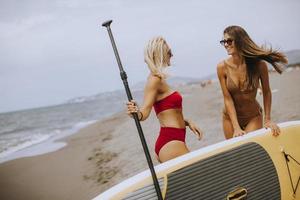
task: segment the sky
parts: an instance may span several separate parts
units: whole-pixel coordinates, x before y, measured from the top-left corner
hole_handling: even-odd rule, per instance
[[[128,76],[128,83],[132,85],[145,80],[149,72],[144,62],[143,51],[149,39],[159,35],[164,37],[171,47],[173,53],[171,75],[178,76],[200,78],[216,72],[216,64],[227,56],[223,47],[219,44],[224,28],[230,25],[241,25],[258,45],[271,44],[273,48],[287,51],[300,48],[300,11],[300,0],[228,0],[224,1],[214,0],[154,0],[150,1],[140,0],[0,0],[0,112],[5,112],[44,106],[59,104],[76,97],[94,95],[99,93],[123,88],[117,65],[106,29],[100,25],[105,21],[110,19],[114,20],[111,27],[119,52],[123,66]]]

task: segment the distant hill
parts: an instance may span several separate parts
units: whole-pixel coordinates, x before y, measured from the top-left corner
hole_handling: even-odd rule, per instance
[[[90,102],[101,101],[105,101],[110,98],[110,101],[116,101],[116,102],[121,100],[124,101],[126,100],[126,95],[124,89],[120,89],[118,90],[100,93],[95,95],[77,97],[69,100],[63,103],[70,104],[74,104]],[[212,74],[201,78],[183,77],[171,77],[167,79],[168,85],[169,83],[172,87],[176,87],[182,85],[198,83],[201,83],[202,81],[209,80],[216,78],[216,74]],[[143,90],[145,85],[145,81],[142,81],[130,86],[130,88],[135,99],[140,100],[142,99],[143,95]]]
[[[293,50],[285,52],[286,55],[288,59],[289,63],[288,62],[288,67],[291,67],[296,65],[300,65],[300,50]]]
[[[216,74],[210,74],[210,75],[203,77],[196,78],[194,77],[178,77],[180,76],[169,77],[167,80],[168,84],[169,84],[174,87],[182,85],[197,83],[199,83],[203,81],[217,78]],[[141,81],[131,86],[132,91],[143,90],[145,85],[145,81]]]

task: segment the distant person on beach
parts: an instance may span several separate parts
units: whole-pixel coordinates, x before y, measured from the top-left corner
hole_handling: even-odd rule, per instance
[[[221,62],[217,65],[217,72],[223,95],[225,106],[223,110],[223,130],[226,139],[246,134],[248,132],[256,130],[263,127],[267,128],[271,128],[273,136],[276,136],[280,134],[280,130],[276,123],[271,120],[271,105],[272,95],[270,89],[269,82],[268,67],[266,62],[270,63],[278,73],[283,73],[278,63],[282,64],[286,64],[287,62],[285,55],[279,52],[256,45],[243,28],[238,26],[228,26],[223,33],[223,38],[220,42],[225,48],[229,57]],[[256,99],[257,90],[259,86],[261,83],[264,106],[264,124],[263,122],[262,109]]]
[[[161,127],[160,132],[155,145],[155,151],[159,162],[164,162],[189,152],[185,142],[186,126],[188,126],[193,133],[197,135],[199,140],[202,138],[202,131],[190,120],[184,118],[182,111],[182,97],[179,92],[172,90],[166,81],[166,75],[164,71],[166,67],[170,66],[170,60],[173,55],[169,46],[163,37],[156,37],[149,41],[149,42],[145,49],[144,56],[145,61],[147,64],[150,71],[144,91],[144,99],[142,107],[138,107],[135,101],[127,102],[128,115],[132,117],[132,113],[137,113],[140,121],[143,121],[147,119],[153,106]]]

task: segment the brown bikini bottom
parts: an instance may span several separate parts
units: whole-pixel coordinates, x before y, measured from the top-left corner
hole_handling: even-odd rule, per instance
[[[237,116],[238,124],[239,122],[240,127],[244,130],[250,121],[254,118],[260,116],[262,116],[262,108],[259,108],[259,112],[256,113],[256,114],[249,116]],[[231,120],[228,114],[225,110],[224,108],[223,113],[223,119]]]

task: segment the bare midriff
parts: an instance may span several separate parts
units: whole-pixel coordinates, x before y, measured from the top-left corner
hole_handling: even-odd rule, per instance
[[[235,93],[232,97],[236,111],[238,117],[249,117],[256,116],[260,109],[260,106],[255,97],[256,97],[256,89],[254,89],[254,90],[248,93]]]
[[[182,109],[168,109],[159,113],[157,116],[158,119],[161,127],[168,127],[181,128],[185,128],[185,123],[182,112]]]

